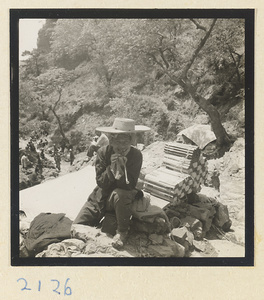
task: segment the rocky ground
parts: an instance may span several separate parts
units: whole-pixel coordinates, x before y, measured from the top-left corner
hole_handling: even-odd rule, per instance
[[[179,256],[202,257],[206,256],[217,257],[243,257],[244,255],[245,206],[245,188],[244,141],[242,138],[236,141],[231,149],[221,158],[208,161],[209,175],[214,170],[219,171],[220,186],[218,190],[212,185],[202,186],[200,193],[213,198],[228,207],[229,215],[232,222],[231,229],[227,232],[215,229],[208,232],[202,240],[192,242],[191,251],[184,251],[182,245],[174,240],[166,232],[166,228],[157,233],[157,227],[150,230],[141,230],[141,233],[132,230],[127,243],[122,251],[117,251],[111,247],[112,237],[104,233],[99,229],[84,228],[81,226],[74,231],[73,238],[63,244],[55,245],[55,249],[64,249],[64,251],[56,251],[49,248],[49,252],[46,250],[39,254],[39,256],[64,256],[68,257],[73,256],[119,256],[123,257],[136,256],[140,257],[157,256]],[[86,153],[80,153],[76,155],[73,166],[70,165],[67,157],[62,160],[60,173],[53,169],[50,177],[50,169],[44,170],[42,183],[55,177],[60,177],[70,172],[75,172],[90,164],[92,166],[92,161],[88,162]],[[164,146],[164,142],[157,142],[152,144],[142,151],[144,160],[142,171],[143,176],[161,165]],[[46,156],[51,161],[53,161],[52,157]],[[81,239],[84,244],[80,244]],[[74,248],[75,250],[69,251]]]

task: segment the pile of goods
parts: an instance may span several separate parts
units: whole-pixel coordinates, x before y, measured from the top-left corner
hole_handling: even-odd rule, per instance
[[[224,236],[226,231],[230,229],[232,223],[229,216],[227,207],[219,202],[215,199],[199,193],[202,184],[204,184],[208,173],[207,162],[203,157],[199,148],[196,146],[174,142],[165,143],[164,154],[164,158],[161,167],[146,175],[144,179],[144,190],[155,202],[164,200],[162,206],[170,224],[170,235],[173,241],[181,245],[185,248],[185,257],[193,247],[200,251],[205,242],[204,238],[211,228],[215,228]]]
[[[164,159],[161,167],[146,175],[144,181],[144,190],[152,195],[176,204],[180,204],[181,200],[184,196],[193,192],[197,193],[200,189],[200,185],[204,183],[207,173],[207,164],[201,153],[200,149],[196,146],[179,143],[173,142],[175,143],[166,143],[164,151]]]

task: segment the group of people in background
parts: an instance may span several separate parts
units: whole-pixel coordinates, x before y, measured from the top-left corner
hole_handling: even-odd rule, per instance
[[[65,149],[68,150],[66,154],[70,164],[72,166],[74,162],[75,158],[74,150],[72,144],[67,143],[63,138],[59,144],[53,144],[52,148],[49,147],[49,143],[45,135],[43,138],[43,134],[38,134],[35,132],[33,132],[30,139],[27,144],[25,148],[22,152],[22,156],[20,157],[20,161],[22,169],[26,170],[33,167],[36,175],[42,176],[44,164],[47,155],[53,156],[54,161],[56,170],[61,173],[61,162],[64,155],[65,157]],[[98,149],[109,144],[108,137],[103,133],[101,133],[100,136],[96,135],[94,136],[92,141],[88,148],[87,155],[89,160],[96,156]],[[31,160],[31,156],[34,156],[35,158]]]
[[[21,163],[22,169],[26,169],[25,170],[33,166],[32,165],[36,166],[35,167],[35,173],[40,175],[41,176],[42,176],[43,166],[43,162],[45,159],[44,148],[42,148],[39,152],[36,148],[33,141],[33,138],[31,138],[29,142],[27,144],[23,153],[21,157]],[[33,156],[35,159],[32,161],[30,161],[29,156]],[[33,161],[37,161],[34,163],[33,162]]]
[[[58,148],[55,143],[53,146],[53,155],[56,167],[56,168],[60,173],[61,169],[61,157],[64,153],[65,149],[65,145],[63,148],[62,146]],[[75,158],[73,148],[71,145],[68,149],[69,153],[70,166],[71,164],[72,166]]]
[[[30,135],[31,140],[36,141],[41,137],[45,137],[43,136],[47,137],[48,135],[48,131],[46,130],[40,130],[39,132],[35,130],[35,131],[32,132],[31,137]]]
[[[54,157],[55,166],[58,172],[62,171],[61,170],[61,164],[62,156],[64,153],[65,147],[68,146],[69,157],[70,165],[74,165],[73,164],[75,157],[72,145],[64,145],[62,141],[59,146],[53,143],[53,147],[51,151],[48,150],[49,141],[45,138],[36,140],[36,134],[32,134],[30,139],[25,148],[25,150],[22,150],[22,155],[20,159],[21,167],[25,170],[34,166],[35,174],[42,176],[44,161],[46,159],[45,152],[50,155]],[[32,156],[35,159],[31,159]]]

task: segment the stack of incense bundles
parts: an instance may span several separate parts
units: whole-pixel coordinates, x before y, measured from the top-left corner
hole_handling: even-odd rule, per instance
[[[175,143],[165,143],[164,158],[162,166],[151,173],[146,175],[144,181],[144,190],[155,196],[173,203],[176,204],[181,203],[184,196],[192,192],[198,192],[200,189],[200,185],[204,183],[207,172],[207,164],[202,155],[200,149],[196,146],[173,142]]]
[[[188,193],[192,192],[193,179],[187,174],[185,174],[168,169],[164,167],[161,167],[146,175],[144,181],[144,190],[157,197],[174,203],[178,203],[179,199],[183,197]]]

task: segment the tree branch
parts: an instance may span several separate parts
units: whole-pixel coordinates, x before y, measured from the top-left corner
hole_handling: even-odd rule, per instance
[[[148,54],[151,58],[152,57],[153,60],[160,66],[161,66],[164,71],[166,70],[166,69],[160,61],[158,61],[156,57],[153,53],[149,52]]]
[[[173,76],[169,71],[168,73],[168,69],[164,67],[164,65],[160,62],[159,62],[153,53],[148,53],[159,66],[161,66],[161,67],[166,75],[170,78],[173,83],[178,85],[182,86],[182,85],[181,81],[176,79],[175,76]]]
[[[166,58],[165,59],[164,53],[167,49],[168,48],[162,49],[164,36],[162,35],[161,35],[159,43],[159,47],[158,49],[161,57],[167,69],[171,66],[170,65]]]
[[[182,73],[182,78],[186,78],[187,77],[187,73],[188,71],[191,67],[196,58],[208,39],[210,35],[217,20],[218,19],[214,19],[209,29],[206,33],[205,35],[201,40],[199,44],[193,54],[189,62],[185,67]]]
[[[59,102],[61,98],[62,93],[62,89],[61,89],[57,92],[59,92],[59,98],[58,99],[55,103],[52,109],[53,110],[55,111],[56,107]]]
[[[233,52],[229,44],[228,46],[227,44],[229,52],[232,59],[235,65],[236,72],[238,79],[239,83],[241,83],[240,73],[239,72],[238,68],[241,58],[240,54],[239,56],[238,54],[238,62],[236,61],[233,55]]]
[[[170,65],[169,64],[164,55],[164,53],[162,49],[160,48],[159,47],[159,52],[162,59],[167,69],[168,69]]]
[[[201,25],[196,21],[193,19],[189,19],[196,25],[196,29],[200,29],[206,32],[207,31],[205,27]]]

